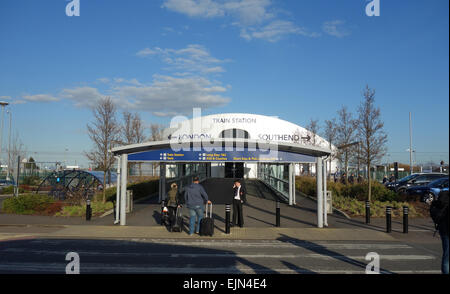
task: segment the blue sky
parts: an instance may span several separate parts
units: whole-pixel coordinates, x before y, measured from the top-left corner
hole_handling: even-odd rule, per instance
[[[389,159],[409,162],[409,128],[408,115],[411,110],[413,119],[413,144],[418,162],[448,160],[449,136],[449,9],[447,0],[380,0],[381,16],[369,18],[365,13],[366,0],[271,0],[154,0],[150,1],[80,0],[80,16],[67,17],[65,11],[67,0],[34,1],[30,0],[5,0],[0,2],[0,98],[11,103],[14,133],[18,135],[31,155],[39,161],[69,160],[70,164],[88,164],[81,152],[91,148],[85,124],[93,119],[89,107],[100,97],[110,95],[124,110],[139,111],[147,124],[154,123],[168,124],[173,114],[190,114],[194,106],[201,106],[204,114],[228,112],[245,112],[276,116],[303,126],[312,118],[321,121],[336,116],[336,111],[344,104],[354,113],[362,98],[362,91],[366,84],[376,90],[376,103],[380,107],[388,138]],[[5,115],[3,146],[7,144],[8,120]]]

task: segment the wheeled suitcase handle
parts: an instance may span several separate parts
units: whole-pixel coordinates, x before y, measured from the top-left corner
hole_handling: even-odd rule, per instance
[[[181,215],[182,207],[177,207],[176,213],[176,217],[179,217]]]
[[[212,203],[209,204],[210,205],[210,209],[209,210],[210,214],[209,217],[212,218]],[[205,211],[206,213],[206,217],[208,217],[208,203],[207,202]]]

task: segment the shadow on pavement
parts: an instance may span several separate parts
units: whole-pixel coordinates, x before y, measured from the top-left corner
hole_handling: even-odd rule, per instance
[[[296,246],[312,251],[312,252],[338,260],[363,269],[365,271],[367,264],[353,259],[334,251],[332,251],[316,243],[308,241],[297,239],[283,234],[279,234],[283,237],[278,238],[277,240],[295,245]],[[380,273],[391,273],[393,272],[380,268]]]
[[[0,242],[0,273],[4,274],[23,273],[44,274],[42,273],[64,274],[66,267],[69,262],[65,260],[67,252],[76,252],[80,259],[80,273],[137,273],[162,274],[243,274],[249,269],[257,273],[274,274],[278,272],[240,257],[234,251],[172,244],[118,240],[55,239],[34,239],[30,240],[17,240]]]

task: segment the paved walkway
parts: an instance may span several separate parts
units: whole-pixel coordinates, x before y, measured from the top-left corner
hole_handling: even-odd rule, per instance
[[[364,218],[354,218],[350,220],[339,214],[328,215],[328,228],[317,229],[316,202],[309,198],[297,196],[297,205],[292,207],[281,202],[281,228],[275,228],[275,220],[276,196],[262,184],[255,181],[247,181],[248,198],[248,204],[244,206],[244,228],[232,228],[232,234],[225,236],[225,204],[213,205],[213,215],[216,228],[214,238],[223,238],[276,239],[282,234],[291,235],[301,239],[334,240],[357,239],[361,240],[390,238],[405,239],[412,238],[425,242],[440,240],[433,237],[434,227],[431,219],[410,219],[409,234],[402,234],[402,220],[394,218],[392,222],[393,234],[385,234],[385,218],[372,218],[370,225],[365,224]],[[88,221],[81,217],[55,217],[0,214],[0,233],[5,234],[4,239],[14,233],[33,234],[56,234],[53,236],[96,237],[102,236],[106,238],[118,237],[173,238],[183,238],[188,237],[186,233],[171,233],[164,227],[160,225],[160,207],[156,197],[134,205],[134,211],[127,215],[127,227],[122,227],[113,224],[114,218],[113,213],[102,218],[98,217]],[[187,209],[183,209],[184,225],[188,225]]]

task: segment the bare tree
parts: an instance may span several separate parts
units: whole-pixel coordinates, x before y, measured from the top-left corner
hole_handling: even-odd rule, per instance
[[[145,130],[143,122],[139,114],[135,113],[133,114],[127,111],[122,112],[123,118],[123,124],[121,127],[121,135],[122,139],[121,140],[122,144],[134,144],[141,143],[145,141]]]
[[[123,124],[121,127],[121,143],[124,145],[132,144],[135,143],[134,134],[132,126],[133,120],[133,115],[128,111],[124,111],[122,112],[123,120]]]
[[[308,135],[310,138],[310,144],[313,144],[311,145],[316,146],[318,142],[317,141],[317,135],[319,131],[320,127],[318,122],[319,122],[318,120],[310,119],[310,123],[306,126],[306,128],[308,131]]]
[[[163,126],[158,124],[151,124],[150,127],[151,134],[150,135],[149,141],[161,141],[163,138]]]
[[[11,149],[9,153],[10,158],[9,163],[10,161],[11,166],[7,166],[10,171],[10,176],[14,178],[16,183],[18,180],[16,177],[18,162],[17,162],[19,155],[21,159],[26,158],[26,152],[25,147],[22,142],[17,132],[16,132],[13,137],[11,141]]]
[[[145,141],[145,136],[144,131],[145,133],[144,125],[139,114],[135,113],[133,114],[127,111],[123,111],[122,116],[123,114],[123,124],[121,127],[122,144],[126,145],[130,144],[134,144],[141,143]],[[142,165],[143,164],[139,163],[139,175],[142,176]],[[130,165],[135,165],[135,163],[130,163]]]
[[[144,142],[146,138],[145,135],[145,131],[144,124],[139,114],[137,113],[135,113],[133,117],[132,124],[132,128],[135,138],[135,143],[142,143]]]
[[[333,144],[334,144],[337,137],[337,132],[336,121],[335,117],[330,120],[325,120],[324,131],[324,136],[326,140],[327,140],[329,144],[329,148],[332,149]],[[332,153],[329,158],[330,162],[328,169],[328,177],[331,173],[331,164],[332,160],[336,157],[336,154],[332,152]]]
[[[375,90],[371,89],[367,85],[363,93],[364,99],[361,103],[358,109],[358,134],[361,144],[361,161],[366,164],[368,169],[368,173],[367,177],[368,181],[368,201],[371,201],[371,178],[370,173],[372,164],[379,162],[386,153],[387,134],[383,131],[384,124],[381,120],[380,113],[380,109],[374,105],[375,99]]]
[[[338,120],[336,126],[336,136],[337,134],[336,142],[338,146],[342,146],[344,148],[339,149],[336,155],[340,162],[344,164],[344,170],[347,175],[348,173],[348,165],[352,155],[352,150],[344,146],[352,143],[356,140],[356,136],[357,120],[353,119],[353,115],[347,110],[347,107],[343,106],[338,112]]]
[[[93,150],[88,152],[84,152],[86,157],[100,170],[103,171],[104,176],[103,181],[103,202],[106,202],[106,177],[111,168],[114,163],[115,159],[110,150],[112,148],[119,144],[120,140],[120,127],[116,118],[116,107],[109,96],[98,101],[97,105],[92,110],[95,119],[91,124],[87,124],[87,128],[89,136],[94,146]]]

